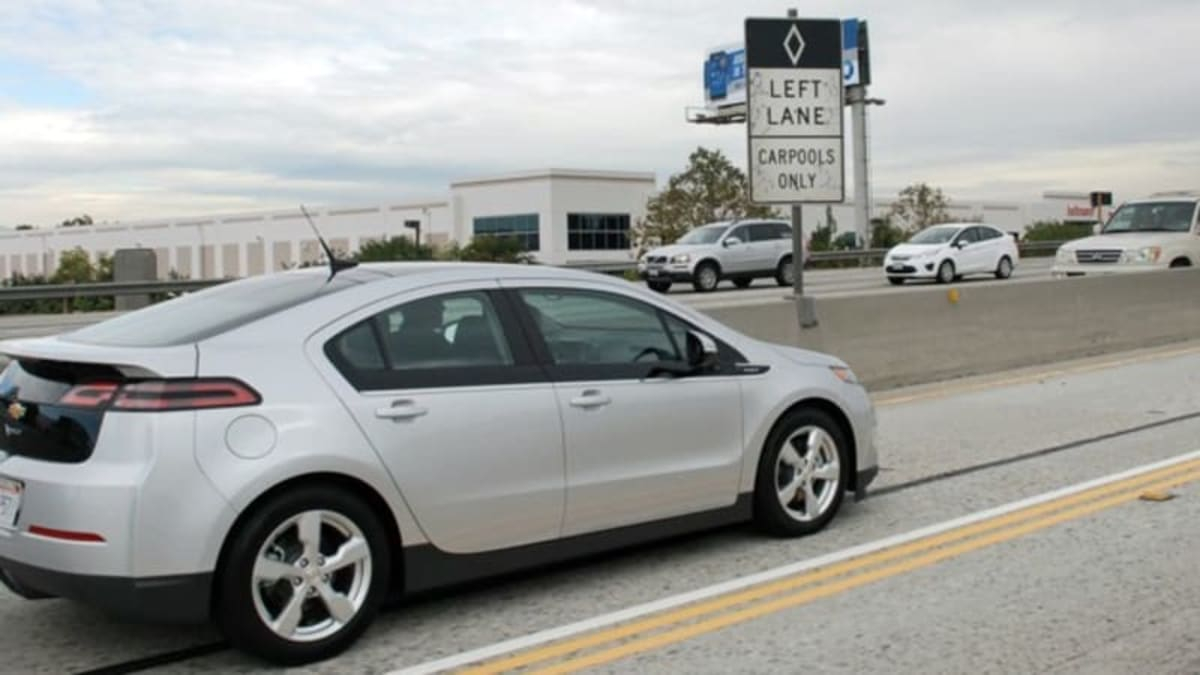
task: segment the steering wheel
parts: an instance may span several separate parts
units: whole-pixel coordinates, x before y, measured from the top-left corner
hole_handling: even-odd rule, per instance
[[[662,349],[655,347],[646,347],[637,354],[632,360],[634,362],[638,362],[644,357],[648,355],[653,355],[657,357],[657,360],[666,361],[676,360],[675,355]]]

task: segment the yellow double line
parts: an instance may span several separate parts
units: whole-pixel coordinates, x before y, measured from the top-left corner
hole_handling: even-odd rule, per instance
[[[734,625],[944,561],[1137,499],[1143,492],[1167,489],[1200,480],[1200,458],[1126,478],[934,535],[682,607],[639,620],[560,641],[480,664],[461,672],[477,675],[507,672],[569,673],[630,657]]]

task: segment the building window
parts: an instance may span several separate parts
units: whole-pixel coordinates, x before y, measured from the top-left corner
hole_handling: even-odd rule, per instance
[[[568,218],[568,250],[628,250],[630,246],[629,234],[630,228],[630,214],[569,213]]]
[[[540,249],[539,223],[539,214],[529,214],[477,217],[473,221],[474,235],[478,236],[483,235],[497,237],[504,237],[511,236],[517,238],[521,243],[524,249],[528,251],[536,251]]]

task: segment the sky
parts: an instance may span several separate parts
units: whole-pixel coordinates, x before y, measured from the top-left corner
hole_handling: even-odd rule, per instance
[[[26,223],[44,226],[87,212],[100,222],[313,205],[381,203],[443,197],[454,179],[549,167],[654,171],[661,182],[685,166],[688,153],[700,146],[719,149],[745,167],[745,127],[686,124],[684,109],[703,102],[702,65],[709,47],[740,41],[746,16],[785,16],[788,3],[720,0],[129,0],[5,0],[0,16],[0,227]],[[879,200],[918,180],[942,188],[951,198],[1037,200],[1045,190],[1113,190],[1119,200],[1159,190],[1200,188],[1200,61],[1193,34],[1200,25],[1200,3],[1193,0],[1077,0],[804,2],[805,18],[864,18],[870,25],[873,76],[869,94],[887,103],[869,110],[872,192]]]

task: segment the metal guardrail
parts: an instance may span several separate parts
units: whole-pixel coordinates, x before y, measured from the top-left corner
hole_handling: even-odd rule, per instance
[[[231,279],[216,279],[212,280],[192,280],[104,282],[80,284],[52,284],[6,287],[0,287],[0,302],[123,296],[189,292],[222,284]],[[881,261],[888,249],[864,249],[860,250],[827,251],[810,253],[810,262],[865,261]],[[564,265],[569,268],[616,274],[636,269],[636,261],[621,262],[592,262]],[[1020,243],[1020,253],[1051,252],[1066,242],[1049,241]]]

